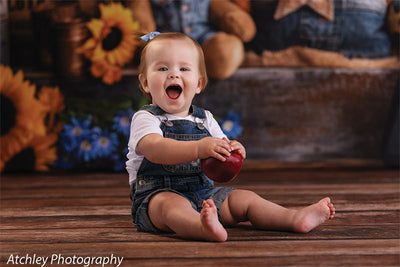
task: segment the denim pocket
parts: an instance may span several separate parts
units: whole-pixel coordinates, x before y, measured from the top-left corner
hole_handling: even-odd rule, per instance
[[[167,171],[174,173],[191,174],[200,173],[201,171],[200,161],[198,158],[197,160],[185,162],[183,163],[171,165],[163,165],[163,168]],[[181,141],[188,141],[199,140],[203,138],[209,136],[205,133],[201,134],[178,134],[169,132],[165,132],[165,137]]]
[[[299,24],[299,37],[301,42],[305,45],[312,48],[329,50],[334,51],[339,49],[340,43],[340,21],[331,22],[309,10],[304,9],[300,11]]]

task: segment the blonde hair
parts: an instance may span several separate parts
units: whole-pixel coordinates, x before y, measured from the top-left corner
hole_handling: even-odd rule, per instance
[[[199,64],[198,68],[199,70],[200,76],[203,80],[203,86],[202,90],[207,86],[208,80],[203,50],[199,43],[190,37],[182,33],[176,32],[165,32],[167,33],[162,33],[156,36],[145,45],[142,49],[140,59],[139,70],[139,74],[145,74],[146,70],[146,57],[151,43],[158,41],[165,40],[188,40],[192,41],[198,53],[199,58],[198,59]],[[152,99],[150,94],[144,91],[140,83],[139,85],[140,89],[146,97],[150,100]]]

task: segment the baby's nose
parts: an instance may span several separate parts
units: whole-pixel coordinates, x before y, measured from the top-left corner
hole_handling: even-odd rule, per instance
[[[173,78],[179,78],[180,77],[178,73],[174,72],[173,72],[169,74],[169,78],[175,79]]]

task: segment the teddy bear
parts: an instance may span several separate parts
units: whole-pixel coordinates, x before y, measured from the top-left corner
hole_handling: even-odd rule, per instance
[[[249,13],[244,10],[243,8],[228,0],[183,0],[179,1],[169,0],[133,0],[128,2],[128,6],[132,11],[133,18],[138,21],[141,33],[146,34],[156,30],[162,32],[172,31],[185,33],[200,43],[203,48],[208,76],[213,79],[225,79],[231,76],[243,62],[244,58],[244,43],[251,41],[256,32],[255,24]]]
[[[318,67],[359,68],[399,68],[399,52],[400,14],[400,2],[396,0],[378,0],[370,1],[348,0],[271,0],[269,1],[251,1],[250,13],[257,27],[257,32],[252,41],[246,44],[246,56],[242,67],[252,66],[269,67],[273,66],[288,67],[312,66]]]

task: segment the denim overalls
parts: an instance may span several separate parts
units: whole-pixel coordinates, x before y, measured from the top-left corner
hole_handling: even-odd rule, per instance
[[[179,1],[173,0],[152,0],[150,1],[152,8],[153,15],[156,24],[157,30],[161,32],[180,32],[184,33],[197,41],[201,44],[208,40],[215,35],[216,31],[210,26],[208,13],[210,2],[210,0],[199,0],[195,1],[191,0],[183,0]]]
[[[255,21],[257,28],[257,35],[251,42],[247,44],[247,49],[252,50],[260,54],[265,50],[278,51],[293,46],[303,46],[322,50],[338,52],[349,58],[359,57],[362,58],[377,58],[391,56],[391,45],[389,35],[385,29],[385,25],[386,0],[333,0],[335,8],[334,13],[334,21],[328,21],[306,6],[278,20],[274,20],[274,14],[279,0],[266,0],[264,1],[255,1],[252,16]]]
[[[221,187],[213,188],[214,182],[207,177],[201,170],[200,164],[200,160],[173,165],[169,165],[155,164],[144,158],[139,168],[136,181],[132,187],[131,195],[132,203],[132,217],[135,225],[139,231],[144,231],[155,232],[159,231],[151,222],[148,213],[148,207],[151,197],[160,192],[167,191],[176,193],[184,197],[189,200],[193,208],[199,212],[201,211],[203,201],[209,198],[213,199],[218,210],[218,215],[222,203],[233,188],[227,188]],[[198,122],[194,122],[186,120],[176,120],[170,121],[166,119],[159,124],[165,138],[170,138],[183,141],[197,140],[211,135],[202,123],[206,117],[203,109],[192,106],[190,111]],[[156,105],[147,105],[140,109],[150,112],[157,117],[166,113]],[[219,214],[219,219],[223,225],[222,217]]]

